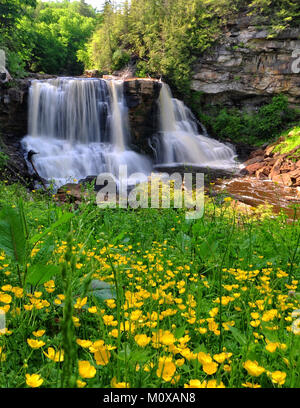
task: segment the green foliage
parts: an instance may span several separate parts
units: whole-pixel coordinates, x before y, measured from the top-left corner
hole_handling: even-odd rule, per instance
[[[274,152],[278,152],[284,154],[284,153],[288,153],[300,145],[300,126],[296,126],[292,129],[287,130],[289,131],[282,133],[280,138],[284,140],[278,144],[274,149]],[[299,154],[300,152],[300,147],[299,148]]]
[[[19,281],[20,285],[23,286],[28,283],[34,286],[42,284],[47,281],[59,271],[58,267],[54,265],[45,265],[45,257],[40,255],[29,264],[27,262],[36,245],[40,242],[42,238],[49,235],[54,229],[70,220],[73,215],[66,213],[61,216],[57,221],[53,223],[40,234],[35,234],[31,239],[26,218],[22,199],[20,199],[16,205],[11,206],[5,205],[0,213],[0,250],[4,251],[17,265]],[[50,256],[50,251],[53,251],[53,241],[48,239],[40,249],[41,254]]]
[[[9,207],[6,207],[1,211],[0,216],[0,248],[6,252],[12,259],[20,265],[23,265],[26,259],[26,238],[21,215],[19,210],[14,209]]]
[[[107,2],[104,9],[102,25],[96,30],[85,52],[78,55],[80,59],[89,68],[96,68],[103,72],[111,72],[129,63],[127,57],[116,62],[114,56],[125,52],[137,62],[137,77],[144,77],[148,75],[156,77],[164,76],[183,93],[188,93],[192,65],[195,58],[219,39],[222,32],[221,27],[234,18],[238,18],[239,13],[253,15],[254,21],[260,22],[262,17],[265,23],[270,25],[270,29],[279,31],[293,24],[297,24],[299,13],[297,9],[297,0],[258,0],[254,1],[240,0],[221,0],[217,2],[213,0],[132,0],[129,5],[127,0],[122,6],[114,7],[111,2]]]
[[[4,152],[0,151],[0,170],[4,169],[8,162],[9,158]]]
[[[97,16],[92,7],[82,2],[77,1],[71,3],[65,0],[61,2],[36,2],[32,0],[10,0],[6,3],[22,3],[22,8],[14,7],[13,14],[10,19],[10,25],[0,26],[0,47],[6,49],[8,69],[14,77],[24,77],[26,70],[58,74],[78,75],[82,73],[83,65],[77,58],[77,52],[84,49],[87,41],[91,36],[97,21]]]
[[[99,209],[91,199],[75,208],[73,204],[61,203],[59,207],[52,197],[38,192],[29,193],[20,185],[7,186],[0,182],[0,206],[19,206],[16,192],[24,198],[24,212],[30,236],[42,236],[35,253],[29,255],[27,261],[31,266],[49,238],[56,247],[47,257],[48,265],[57,266],[61,271],[37,290],[30,288],[21,289],[18,284],[17,263],[4,251],[0,251],[1,307],[6,309],[7,332],[1,336],[0,386],[7,388],[20,388],[34,385],[26,383],[26,374],[34,374],[43,381],[38,386],[49,388],[69,387],[108,388],[117,382],[128,383],[131,388],[182,388],[193,379],[198,379],[205,387],[207,381],[220,379],[227,388],[240,388],[256,384],[264,388],[299,388],[299,337],[296,333],[298,321],[293,316],[299,308],[299,247],[300,239],[298,218],[287,222],[287,215],[249,210],[250,214],[233,210],[230,202],[206,197],[204,218],[186,222],[184,209]],[[158,365],[167,362],[175,370],[176,382],[172,383],[170,378],[161,378]],[[258,376],[250,375],[244,367],[248,360],[255,361],[266,371]],[[70,222],[51,229],[53,222],[69,213],[75,214]],[[207,367],[200,361],[202,357],[215,361],[215,373],[207,374]],[[78,362],[89,362],[90,371],[78,372]],[[282,372],[284,384],[276,383],[270,375]],[[142,333],[150,343],[142,345],[138,339]],[[274,342],[275,351],[268,350],[269,342]],[[172,364],[162,359],[166,357],[172,359]],[[43,235],[50,229],[51,234]]]
[[[210,112],[206,114],[201,113],[201,109],[195,100],[197,100],[197,95],[194,99],[193,107],[198,113],[200,119],[213,135],[226,140],[230,139],[234,142],[244,142],[255,145],[260,145],[271,141],[280,135],[283,130],[291,126],[297,117],[296,111],[289,107],[287,98],[283,95],[278,95],[273,98],[271,103],[265,105],[259,108],[257,112],[249,113],[242,112],[236,109],[231,109],[210,107]]]

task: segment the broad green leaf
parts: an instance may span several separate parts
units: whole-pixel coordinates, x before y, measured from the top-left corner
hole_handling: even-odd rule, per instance
[[[55,248],[55,245],[53,237],[52,236],[50,237],[44,241],[43,245],[40,249],[32,259],[32,264],[46,264],[49,259]]]
[[[109,299],[116,299],[116,294],[114,286],[106,282],[101,281],[97,280],[92,280],[90,286],[90,288],[89,293],[94,296],[94,297],[100,301],[103,301]]]
[[[18,210],[11,208],[5,208],[0,215],[0,249],[4,251],[7,255],[11,257],[20,264],[24,264],[26,255],[26,238],[24,233],[23,222],[19,213]]]
[[[245,335],[243,334],[236,328],[228,325],[228,327],[230,330],[232,334],[235,339],[240,345],[245,346],[247,344],[247,340]]]
[[[26,278],[26,283],[28,283],[34,286],[42,285],[44,283],[48,281],[54,276],[58,273],[60,272],[60,268],[61,267],[54,265],[35,264],[29,268]]]

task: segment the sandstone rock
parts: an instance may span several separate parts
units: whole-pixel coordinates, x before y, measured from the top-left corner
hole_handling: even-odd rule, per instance
[[[293,163],[289,161],[285,162],[284,162],[280,168],[280,173],[287,173],[296,169],[296,165]]]
[[[244,164],[246,167],[255,163],[259,163],[264,161],[264,156],[256,156],[250,159],[245,162],[244,163]]]
[[[268,27],[257,28],[254,24],[253,18],[244,19],[242,15],[241,18],[224,27],[221,41],[202,55],[195,63],[193,79],[191,83],[191,90],[203,92],[201,98],[203,105],[221,103],[227,106],[233,106],[244,109],[254,109],[264,103],[270,101],[273,96],[284,92],[288,97],[290,104],[297,105],[300,101],[299,77],[293,72],[293,65],[297,58],[293,51],[300,48],[300,28],[296,28],[277,34],[274,38],[269,37]]]
[[[254,174],[255,172],[263,167],[264,167],[264,163],[262,162],[258,163],[255,163],[247,166],[246,169],[250,175]]]
[[[270,177],[273,181],[274,179],[274,177],[280,175],[280,170],[282,163],[284,159],[281,157],[277,159],[270,173]]]
[[[264,157],[265,153],[266,152],[262,149],[260,149],[253,151],[250,155],[250,159],[257,157]]]
[[[286,174],[277,174],[272,177],[272,179],[274,182],[281,183],[287,186],[292,186],[293,184],[290,177],[288,173],[284,173]]]
[[[256,178],[261,179],[261,180],[264,179],[268,179],[269,173],[270,175],[271,167],[266,166],[256,171]]]

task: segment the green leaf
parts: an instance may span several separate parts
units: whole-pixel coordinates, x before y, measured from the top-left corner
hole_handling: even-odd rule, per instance
[[[40,249],[32,259],[32,264],[46,264],[55,248],[55,245],[53,237],[50,237],[44,241],[43,245]]]
[[[7,255],[11,257],[20,264],[24,264],[26,256],[26,239],[23,227],[23,222],[21,218],[20,213],[15,209],[9,208],[5,208],[0,214],[0,249],[4,251]]]
[[[102,301],[109,299],[116,299],[116,295],[115,288],[114,286],[106,282],[98,280],[92,280],[90,286],[90,288],[89,293],[99,300]]]
[[[60,272],[60,267],[55,265],[34,264],[36,265],[31,266],[28,271],[25,282],[35,286],[41,285],[49,280],[58,273]]]
[[[34,245],[35,244],[48,234],[48,233],[52,231],[63,224],[71,220],[74,216],[74,214],[70,213],[65,213],[55,222],[49,227],[44,230],[41,234],[37,234],[33,236],[30,240],[30,244]]]
[[[183,326],[184,327],[180,327],[176,329],[175,334],[175,338],[178,339],[182,337],[184,335],[185,331],[185,327]]]
[[[247,340],[245,335],[243,334],[236,328],[228,325],[228,327],[233,335],[233,336],[238,343],[243,346],[245,346],[247,344]]]

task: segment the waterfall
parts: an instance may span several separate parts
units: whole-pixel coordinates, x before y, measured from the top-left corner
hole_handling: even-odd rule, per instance
[[[158,153],[159,161],[165,165],[183,165],[197,165],[202,167],[219,168],[235,168],[237,164],[235,160],[236,155],[232,148],[209,137],[199,134],[196,121],[191,111],[185,106],[183,102],[172,97],[171,91],[168,85],[162,83],[159,99],[161,145]]]
[[[48,182],[52,182],[57,186],[103,173],[111,173],[118,179],[120,165],[127,165],[128,180],[133,173],[142,173],[144,179],[152,172],[153,164],[147,157],[130,150],[130,132],[127,107],[124,95],[124,82],[120,80],[75,78],[61,78],[32,81],[29,93],[29,118],[28,135],[21,140],[25,154],[31,150],[37,153],[33,157],[34,165],[40,176]],[[173,98],[169,86],[162,84],[159,100],[160,115],[159,132],[160,147],[156,151],[156,161],[164,165],[185,164],[230,169],[236,166],[234,151],[229,147],[205,135],[199,135],[196,120],[183,102]],[[137,180],[131,179],[132,184]]]
[[[148,158],[130,150],[127,146],[129,137],[128,114],[123,91],[123,81],[115,81],[99,79],[67,78],[58,78],[41,81],[33,81],[29,93],[29,121],[28,134],[22,141],[22,147],[26,153],[31,150],[37,153],[33,156],[34,164],[40,176],[48,181],[52,181],[57,186],[106,172],[112,173],[117,179],[120,165],[127,165],[128,176],[138,172],[147,175],[151,173],[151,163]]]

